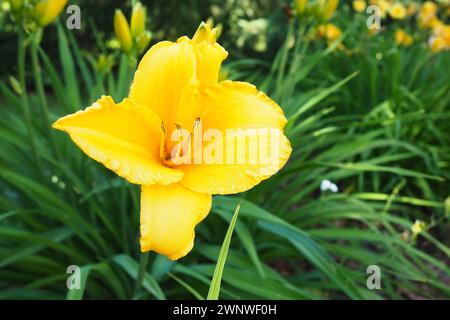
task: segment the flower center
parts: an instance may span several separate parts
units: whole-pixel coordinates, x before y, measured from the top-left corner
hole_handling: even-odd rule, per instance
[[[160,157],[163,163],[164,164],[169,167],[174,167],[183,164],[191,163],[193,155],[193,136],[202,135],[201,122],[200,117],[197,117],[194,122],[193,127],[193,132],[186,130],[176,123],[174,125],[175,129],[168,135],[164,122],[161,123],[161,128],[162,132],[160,144]]]

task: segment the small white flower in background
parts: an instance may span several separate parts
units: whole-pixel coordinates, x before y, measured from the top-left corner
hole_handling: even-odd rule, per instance
[[[333,183],[329,180],[323,180],[321,183],[320,188],[322,192],[330,190],[328,191],[330,191],[334,193],[337,193],[339,190],[337,185]]]

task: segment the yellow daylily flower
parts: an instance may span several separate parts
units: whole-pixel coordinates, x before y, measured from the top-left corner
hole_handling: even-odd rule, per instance
[[[436,53],[441,51],[450,50],[450,25],[445,25],[444,23],[440,22],[441,23],[436,23],[433,27],[433,34],[430,39],[429,42],[430,47],[431,51]]]
[[[61,12],[67,3],[67,0],[40,0],[36,5],[34,9],[34,15],[38,24],[41,26],[45,26],[53,22],[56,18]]]
[[[389,15],[394,19],[398,20],[402,20],[406,17],[407,13],[406,8],[400,3],[395,3],[389,7]]]
[[[429,46],[432,52],[435,53],[436,53],[447,50],[450,48],[446,43],[445,39],[441,37],[435,36],[434,36],[429,39]]]
[[[358,12],[364,12],[366,8],[366,2],[363,0],[356,0],[352,2],[353,9]]]
[[[118,104],[110,96],[104,96],[84,110],[62,117],[53,124],[54,128],[67,132],[74,142],[89,156],[132,183],[141,185],[140,244],[142,253],[152,250],[174,260],[184,256],[194,247],[194,227],[206,217],[210,210],[212,194],[230,194],[246,191],[277,172],[287,161],[291,152],[290,143],[282,132],[287,121],[280,107],[272,100],[249,83],[226,80],[218,83],[220,65],[229,53],[215,41],[216,33],[206,24],[202,24],[192,39],[181,37],[176,42],[162,41],[150,48],[139,63],[128,97]],[[265,154],[272,161],[262,161]],[[258,161],[251,161],[254,155],[258,155]],[[268,130],[272,133],[268,140],[266,135]],[[253,146],[247,141],[258,141]],[[235,140],[239,146],[235,151]]]
[[[122,11],[120,9],[116,9],[114,17],[114,27],[116,36],[124,52],[130,52],[132,49],[133,45],[133,41],[130,29],[130,27],[126,18]]]
[[[377,5],[379,9],[381,18],[385,18],[386,16],[386,14],[391,4],[388,1],[384,0],[372,0],[369,2],[373,5]]]
[[[436,4],[430,1],[426,1],[421,7],[418,16],[418,21],[419,25],[423,28],[428,28],[432,26],[434,21],[437,19],[437,8]]]
[[[413,41],[413,40],[412,36],[407,33],[402,29],[397,29],[395,33],[395,41],[397,44],[398,45],[407,47],[412,45]]]

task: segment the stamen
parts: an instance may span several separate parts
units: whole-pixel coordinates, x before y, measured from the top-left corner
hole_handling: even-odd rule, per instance
[[[194,127],[193,125],[194,129],[199,126],[201,119],[200,121],[200,117],[197,117],[194,122]]]
[[[165,129],[164,122],[161,122],[161,129],[163,133],[161,134],[160,143],[160,158],[163,159],[164,159],[166,155],[165,148],[165,143],[166,133]]]

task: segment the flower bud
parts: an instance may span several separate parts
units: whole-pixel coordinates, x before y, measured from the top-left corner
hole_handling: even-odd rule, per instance
[[[23,94],[23,91],[21,86],[18,80],[13,76],[9,76],[9,81],[12,88],[16,94],[20,96],[21,95]]]
[[[123,13],[120,9],[116,9],[114,17],[114,25],[115,33],[117,38],[120,43],[122,50],[127,53],[131,51],[132,49],[133,43],[129,25],[127,20]]]
[[[146,8],[139,2],[137,2],[134,6],[132,11],[131,22],[131,33],[133,38],[137,38],[138,37],[145,31],[146,13]]]
[[[339,4],[339,0],[327,0],[324,4],[322,8],[322,15],[324,20],[327,21],[332,17],[337,8]]]
[[[414,224],[412,225],[411,230],[413,234],[413,237],[416,238],[420,233],[424,231],[426,227],[426,223],[420,220],[416,220]]]
[[[34,8],[34,16],[38,24],[43,27],[49,24],[54,21],[61,12],[67,3],[67,0],[40,0]]]
[[[298,15],[302,15],[305,11],[308,3],[308,0],[296,0],[295,3],[295,8]]]

